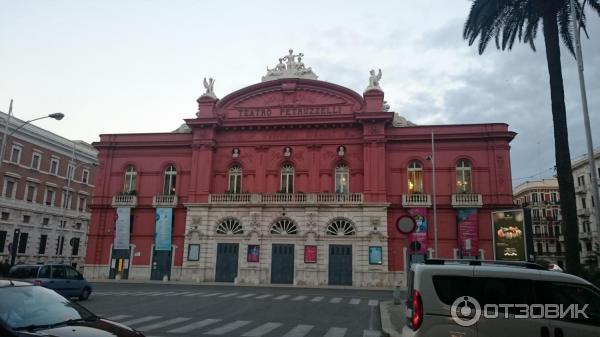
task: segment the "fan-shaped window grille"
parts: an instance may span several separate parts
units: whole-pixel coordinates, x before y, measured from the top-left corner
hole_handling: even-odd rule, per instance
[[[331,221],[327,228],[327,235],[345,236],[348,235],[355,235],[356,233],[354,225],[349,221],[345,219],[336,219]]]
[[[291,219],[287,218],[281,218],[276,221],[276,222],[272,224],[270,232],[273,234],[294,235],[293,234],[298,234],[298,230],[296,224]]]
[[[243,230],[242,226],[237,219],[233,218],[227,218],[217,225],[217,234],[232,234],[234,235],[243,234]]]

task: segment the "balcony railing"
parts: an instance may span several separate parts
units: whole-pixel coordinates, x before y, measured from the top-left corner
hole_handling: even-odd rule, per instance
[[[429,207],[432,205],[431,196],[428,194],[422,194],[418,193],[420,194],[403,194],[402,197],[402,203],[403,207]]]
[[[178,202],[178,200],[177,195],[157,195],[153,196],[153,202],[152,200],[153,207],[167,207],[167,208],[171,207],[176,207]]]
[[[581,208],[577,209],[577,215],[581,217],[589,217],[590,215],[590,209],[586,208]]]
[[[135,195],[124,194],[121,194],[113,196],[112,205],[114,207],[136,207],[137,205],[137,196]]]
[[[208,203],[215,204],[296,204],[300,205],[305,204],[363,204],[363,193],[340,194],[332,193],[251,193],[242,193],[240,194],[210,194]]]
[[[579,185],[575,186],[575,193],[578,194],[585,194],[587,192],[587,188],[586,185]]]
[[[483,203],[481,194],[467,193],[461,193],[457,194],[452,194],[452,207],[457,208],[473,207],[478,208],[482,207]]]

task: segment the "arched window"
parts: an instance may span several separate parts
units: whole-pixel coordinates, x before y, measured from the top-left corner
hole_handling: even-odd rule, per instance
[[[280,193],[294,193],[294,177],[295,173],[294,168],[292,165],[287,164],[282,167],[281,172],[281,184]]]
[[[238,166],[234,166],[229,169],[229,181],[228,192],[233,194],[242,193],[242,168]]]
[[[226,234],[239,235],[243,234],[243,228],[242,226],[237,219],[233,218],[224,218],[217,226],[217,234]]]
[[[124,181],[124,186],[123,191],[127,193],[129,193],[133,191],[136,191],[136,184],[137,172],[134,166],[130,165],[131,166],[128,166],[125,172]]]
[[[175,195],[176,189],[176,178],[177,174],[175,166],[171,165],[165,170],[164,177],[164,181],[163,194],[166,195]]]
[[[423,169],[421,163],[418,161],[411,161],[408,166],[408,190],[409,194],[419,193],[423,193]]]
[[[349,193],[349,170],[347,166],[342,164],[343,165],[338,165],[335,170],[335,193],[345,194]]]
[[[457,191],[460,193],[472,193],[471,170],[471,163],[467,160],[461,160],[457,162],[456,171],[456,175]]]
[[[332,220],[329,224],[326,231],[327,235],[344,236],[355,235],[356,233],[354,225],[349,220],[341,218]]]
[[[277,234],[290,235],[297,234],[298,230],[296,225],[293,220],[292,220],[288,218],[281,218],[272,224],[270,231],[271,234]]]

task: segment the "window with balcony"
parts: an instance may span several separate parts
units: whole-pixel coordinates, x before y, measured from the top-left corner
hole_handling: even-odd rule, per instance
[[[336,167],[335,172],[335,193],[344,194],[350,193],[349,192],[349,170],[347,166],[345,165],[340,165]]]
[[[408,166],[408,190],[409,194],[419,193],[423,193],[423,171],[422,164],[418,161],[411,161]]]
[[[177,174],[175,166],[171,165],[165,171],[164,176],[163,195],[175,195],[176,193],[176,178]]]
[[[229,179],[228,192],[234,194],[242,193],[242,180],[243,172],[241,167],[237,166],[234,166],[229,169]]]
[[[288,164],[284,165],[281,169],[281,180],[280,193],[294,193],[294,181],[295,171],[293,166]]]
[[[457,191],[460,193],[472,193],[471,172],[471,163],[467,160],[461,160],[457,163],[456,170],[456,175]]]
[[[41,154],[35,152],[32,154],[31,167],[32,169],[39,170],[40,166],[41,158]]]
[[[136,168],[133,166],[128,166],[125,172],[124,181],[124,185],[123,192],[128,193],[130,193],[136,191],[136,187],[137,173]]]
[[[23,149],[19,146],[14,145],[12,148],[12,150],[10,160],[12,163],[19,164],[22,150]]]
[[[55,158],[52,158],[50,164],[50,174],[57,175],[58,175],[59,165],[59,160]]]

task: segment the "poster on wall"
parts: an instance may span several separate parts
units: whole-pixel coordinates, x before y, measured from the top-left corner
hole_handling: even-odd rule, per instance
[[[115,235],[113,249],[124,249],[129,250],[130,240],[130,207],[120,207],[116,209],[117,214]]]
[[[155,250],[171,251],[172,242],[172,208],[156,208],[156,216],[155,239]]]
[[[317,246],[311,245],[307,246],[304,246],[304,262],[307,263],[317,263]]]
[[[188,247],[188,261],[199,261],[200,249],[200,245],[198,244],[190,244]]]
[[[259,262],[259,258],[260,246],[258,245],[248,245],[247,260],[247,262]]]
[[[370,246],[369,249],[369,264],[374,264],[381,265],[383,261],[382,260],[382,247],[380,246]]]
[[[415,221],[416,225],[414,232],[409,235],[409,248],[411,254],[427,254],[428,244],[428,238],[427,234],[428,226],[426,215],[427,217],[427,208],[410,208],[408,211]]]
[[[458,237],[461,257],[465,258],[474,257],[478,257],[479,255],[478,218],[478,209],[474,208],[457,209]]]
[[[526,261],[526,249],[524,223],[524,217],[523,210],[518,210],[498,211],[492,212],[492,216],[494,243],[494,252],[496,260],[513,261]]]

